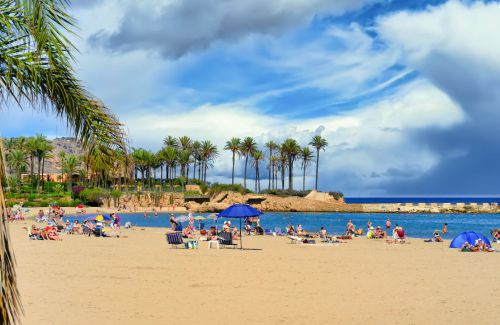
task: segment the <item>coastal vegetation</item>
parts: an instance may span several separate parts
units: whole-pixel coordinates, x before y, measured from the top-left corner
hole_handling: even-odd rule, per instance
[[[141,148],[133,148],[129,151],[118,148],[105,153],[83,150],[66,152],[64,148],[54,146],[44,135],[39,134],[28,138],[22,137],[3,139],[8,169],[7,190],[11,197],[23,198],[22,194],[40,195],[53,194],[56,184],[66,184],[66,190],[55,192],[65,195],[67,199],[83,199],[73,193],[73,187],[94,188],[101,188],[110,192],[114,190],[125,192],[151,191],[158,192],[186,192],[186,185],[198,185],[202,193],[212,193],[224,185],[219,183],[211,184],[208,180],[208,174],[220,158],[219,148],[209,140],[198,141],[186,136],[177,137],[167,136],[163,141],[163,147],[156,152]],[[231,152],[232,166],[230,187],[239,192],[249,192],[251,187],[246,184],[251,176],[254,181],[253,192],[260,193],[296,193],[293,181],[297,176],[294,172],[300,168],[302,181],[300,192],[306,192],[306,174],[311,165],[319,163],[318,152],[327,146],[326,140],[320,136],[314,136],[311,140],[310,145],[301,147],[295,139],[287,138],[281,144],[270,140],[261,147],[253,137],[233,138],[227,141],[223,149]],[[235,184],[235,167],[240,161],[243,165],[243,184]],[[267,169],[267,188],[263,188],[261,181],[262,171]],[[316,149],[316,156],[312,150]],[[47,165],[51,166],[47,172]]]

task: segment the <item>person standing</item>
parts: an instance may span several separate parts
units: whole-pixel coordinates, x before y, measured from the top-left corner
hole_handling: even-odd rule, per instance
[[[391,221],[388,217],[385,224],[385,225],[387,229],[390,229],[391,227]]]

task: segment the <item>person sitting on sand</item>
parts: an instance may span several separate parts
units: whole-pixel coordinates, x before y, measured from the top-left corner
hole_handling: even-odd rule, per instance
[[[407,238],[404,230],[402,226],[397,227],[396,233],[398,238],[399,243],[400,242],[403,243],[405,242]]]
[[[493,229],[491,230],[491,234],[492,236],[494,241],[499,242],[500,242],[500,229]]]
[[[72,232],[73,227],[70,222],[71,221],[67,220],[65,226],[65,230],[66,234],[71,234]]]
[[[324,238],[325,240],[327,237],[327,232],[325,228],[323,227],[321,227],[319,233],[320,238]]]
[[[247,235],[251,235],[251,228],[250,224],[246,224],[245,227],[246,236]]]
[[[287,231],[288,235],[293,236],[295,234],[295,230],[293,226],[291,225],[290,224],[287,228]]]
[[[78,220],[75,220],[75,221],[72,228],[71,232],[75,234],[80,234],[81,232],[81,226]]]
[[[437,242],[443,242],[443,240],[439,231],[437,230],[435,230],[433,234],[434,236],[434,241]]]
[[[377,229],[376,227],[374,234],[375,232],[375,238],[385,238],[387,237],[387,233],[384,231],[383,231],[381,226],[377,226]]]
[[[216,240],[218,236],[217,235],[216,227],[215,226],[211,226],[210,229],[207,234],[207,239],[210,240]]]
[[[460,248],[462,252],[470,252],[471,250],[471,246],[467,241],[460,247],[462,248]]]
[[[369,239],[374,239],[376,238],[375,234],[374,227],[370,227],[367,232],[366,238]]]
[[[194,236],[194,227],[190,225],[189,225],[183,229],[183,234],[185,238],[193,238]]]
[[[298,235],[302,235],[304,234],[304,230],[301,224],[300,223],[297,227],[296,231]]]
[[[346,227],[346,235],[354,235],[355,233],[355,227],[353,223],[352,224],[352,220],[349,219],[347,224]]]

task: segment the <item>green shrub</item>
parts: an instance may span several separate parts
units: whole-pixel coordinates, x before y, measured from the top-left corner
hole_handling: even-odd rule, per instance
[[[342,192],[329,192],[329,194],[333,196],[336,200],[338,200],[344,196]]]
[[[286,190],[275,189],[273,190],[265,190],[260,193],[265,194],[269,194],[278,196],[283,197],[293,196],[304,197],[308,195],[311,191],[309,190],[304,191]]]
[[[103,199],[108,197],[109,196],[107,192],[100,188],[87,188],[80,192],[80,199],[86,204],[90,206],[94,206],[96,207],[100,206],[103,202]]]
[[[226,184],[212,183],[208,189],[208,195],[212,196],[212,195],[220,193],[225,191],[229,191],[238,192],[242,194],[252,193],[251,191],[245,188],[240,184],[236,184],[232,185],[230,184]]]
[[[36,194],[30,194],[29,196],[28,194],[27,200],[33,202],[31,201],[36,201],[34,200],[38,197],[37,196]]]

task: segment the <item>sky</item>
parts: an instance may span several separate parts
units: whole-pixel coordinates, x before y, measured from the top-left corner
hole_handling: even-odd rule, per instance
[[[199,140],[209,139],[218,145],[221,155],[208,175],[209,181],[230,182],[231,155],[221,149],[231,137],[253,136],[261,147],[268,140],[280,141],[292,136],[304,147],[312,136],[319,134],[328,140],[329,146],[320,155],[320,190],[341,191],[348,196],[443,196],[500,195],[500,134],[497,130],[500,119],[500,40],[496,32],[500,29],[500,1],[327,0],[84,0],[75,2],[70,10],[79,22],[78,37],[71,36],[80,51],[74,69],[87,88],[119,117],[129,134],[132,146],[158,150],[167,135],[179,136],[186,135]],[[0,129],[3,137],[28,136],[41,132],[51,137],[70,135],[67,126],[51,115],[11,107],[0,110]],[[313,187],[315,166],[311,166],[307,173],[307,187]],[[242,181],[243,160],[237,161],[237,180]],[[301,171],[296,169],[295,187],[301,184]],[[266,177],[261,175],[263,188],[267,187]]]

